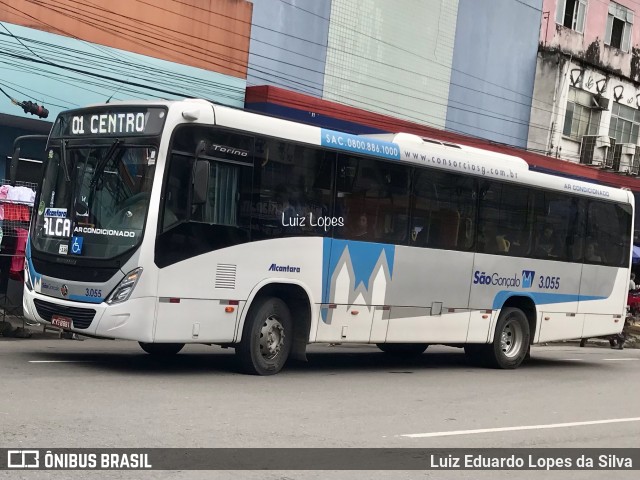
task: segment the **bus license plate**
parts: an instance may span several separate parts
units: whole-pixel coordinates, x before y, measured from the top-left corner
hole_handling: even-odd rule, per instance
[[[66,329],[71,329],[72,327],[72,320],[71,318],[58,315],[53,315],[51,321],[51,325]]]

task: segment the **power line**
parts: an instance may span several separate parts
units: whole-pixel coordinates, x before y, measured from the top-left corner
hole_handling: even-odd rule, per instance
[[[476,125],[469,125],[459,122],[454,122],[454,123],[465,126],[469,126],[477,129],[494,133],[500,133],[502,132],[497,132],[480,127]],[[419,119],[415,117],[413,117],[409,116],[405,111],[404,116],[416,120],[424,121],[424,119]],[[397,113],[396,111],[388,109],[383,109],[383,110],[392,112],[393,113]],[[522,138],[514,136],[510,136],[510,137],[522,140],[526,140]],[[348,99],[346,100],[348,101],[352,99],[346,97],[344,97]],[[372,104],[368,104],[370,105],[375,107],[376,106]],[[413,110],[407,110],[410,112]],[[368,97],[363,97],[366,98]],[[420,112],[415,112],[418,113]],[[508,136],[510,135],[505,135]]]
[[[139,41],[119,35],[108,28],[104,28],[101,24],[95,24],[88,22],[83,18],[73,17],[81,22],[93,26],[106,32],[113,34],[118,37],[125,38],[131,43],[140,45],[145,46],[149,49],[148,42],[144,42],[144,38]],[[4,1],[0,1],[1,4],[3,4],[9,8],[11,8],[30,18],[46,25],[47,24],[18,9],[14,7],[8,6]],[[151,47],[151,49],[160,53],[164,56],[167,50],[166,48],[162,48],[161,49],[162,45],[158,45],[159,48],[155,49],[156,48]],[[156,70],[159,74],[166,73],[162,70],[158,69]],[[228,86],[221,84],[218,85],[228,88]],[[185,76],[188,78],[194,78],[192,77]],[[60,28],[56,30],[61,31]],[[48,6],[46,5],[40,5],[43,6]],[[72,37],[74,35],[69,35]]]
[[[35,98],[34,96],[23,92],[19,89],[15,88],[16,84],[11,82],[8,82],[5,80],[0,81],[0,85],[2,85],[6,88],[14,91],[26,97],[30,97]],[[51,98],[59,100],[63,102],[67,102],[67,100],[62,99],[34,90],[30,88],[22,87],[29,91],[41,95],[47,95],[47,98]],[[57,104],[47,101],[46,103],[50,105],[56,106],[64,109],[68,109],[70,107],[67,105],[61,105]],[[44,96],[37,100],[44,101]],[[79,106],[79,105],[71,103],[75,106]]]
[[[525,103],[512,99],[508,99],[501,95],[494,94],[465,85],[460,84],[401,67],[396,65],[392,65],[378,60],[351,52],[346,50],[340,49],[282,32],[254,23],[248,22],[216,12],[212,12],[205,8],[175,0],[171,0],[175,3],[188,6],[233,20],[240,23],[244,23],[281,35],[294,39],[303,41],[327,48],[330,48],[354,57],[365,59],[371,62],[440,82],[456,86],[463,89],[468,90],[530,107],[530,103]],[[533,97],[507,87],[503,85],[497,84],[454,68],[450,65],[443,64],[426,57],[419,55],[412,51],[404,49],[395,45],[364,33],[360,31],[355,32],[370,38],[377,42],[385,44],[423,59],[437,64],[453,71],[457,71],[471,77],[514,93],[528,99],[533,99]],[[312,14],[329,22],[329,19],[304,9],[298,6],[283,2],[285,4]],[[209,24],[198,19],[166,9],[162,9],[200,23]],[[291,52],[291,50],[261,41],[255,37],[250,37],[252,41],[257,41],[261,43],[266,43],[282,50]],[[326,75],[324,71],[313,70],[294,64],[292,66],[303,69],[311,70],[312,72]],[[261,56],[270,60],[286,64],[288,63],[276,58]],[[231,33],[244,37],[246,36],[231,30]],[[130,19],[132,18],[117,13],[115,14]],[[342,23],[332,19],[333,23],[340,24]],[[260,57],[260,55],[250,52],[251,55]],[[99,10],[116,13],[109,10],[102,9]],[[304,54],[293,52],[304,57]],[[148,3],[138,0],[140,2],[149,5]],[[134,19],[137,23],[140,20]],[[155,6],[157,9],[162,7]],[[230,30],[223,29],[225,32]]]
[[[471,125],[465,124],[461,122],[453,122],[459,125],[467,126],[492,133],[503,134],[502,132],[497,132],[475,125]],[[378,104],[374,104],[368,103],[369,106],[376,107],[385,111],[396,114],[400,113],[395,110],[380,107],[378,101]],[[405,112],[403,116],[410,119],[424,122],[424,119],[413,117]],[[526,139],[507,134],[506,136],[517,139],[525,141]],[[347,100],[348,103],[352,99],[348,97],[342,97]],[[383,102],[383,104],[391,105],[390,104]],[[362,98],[368,99],[368,97],[364,97]],[[413,110],[406,110],[410,112]],[[455,131],[455,129],[449,129]],[[363,103],[367,102],[360,102]]]
[[[491,132],[492,131],[484,129],[481,127],[476,126],[478,125],[467,125],[460,122],[456,123],[460,125],[470,126],[470,127]],[[475,111],[471,113],[487,116],[485,114],[481,112],[475,112]],[[517,138],[521,140],[526,141],[526,139],[525,138],[515,137],[511,136],[514,138]],[[367,86],[372,86],[367,84],[360,82],[360,84]],[[505,120],[504,118],[494,117],[500,120]],[[428,100],[415,97],[416,98],[422,100],[428,101]],[[546,127],[541,127],[548,131],[549,129]],[[391,111],[394,113],[399,113],[401,112]],[[443,106],[447,106],[449,105],[441,104]],[[424,121],[423,119],[419,119],[419,121]],[[142,86],[142,88],[146,88],[146,86]],[[501,132],[493,132],[496,133],[503,133]],[[377,87],[373,86],[371,87],[375,88]],[[375,105],[369,104],[371,105],[375,107]],[[299,66],[295,65],[293,65],[297,67]],[[365,98],[369,98],[367,97],[362,97]],[[268,58],[270,57],[266,57],[264,58]],[[38,2],[33,2],[36,3]],[[396,92],[391,92],[394,93]],[[481,92],[484,93],[486,92]]]
[[[297,5],[289,3],[284,0],[278,0],[284,4],[312,15],[339,25],[345,26],[360,35],[367,37],[375,42],[383,44],[421,59],[426,60],[467,76],[483,82],[517,94],[525,98],[533,100],[532,96],[523,93],[512,89],[504,85],[493,82],[481,77],[474,75],[462,70],[455,68],[451,65],[445,64],[419,54],[414,51],[407,49],[368,34],[360,30],[354,29],[352,25],[349,25],[336,19],[331,19],[305,9]],[[450,84],[464,88],[470,88],[463,85],[452,83]],[[345,50],[335,49],[338,51],[344,52]],[[171,0],[181,3],[177,0]],[[349,54],[351,52],[345,52]],[[534,8],[535,10],[540,11]]]
[[[499,96],[488,93],[483,91],[477,90],[480,93],[491,96],[495,96],[501,99],[501,100],[514,101],[512,100],[506,99],[502,96]],[[425,98],[417,97],[413,96],[414,98],[430,103],[438,104],[439,103]],[[382,88],[372,85],[361,82],[355,82],[360,84],[369,86],[372,88],[376,88],[380,89]],[[125,15],[117,14],[118,15],[124,18],[127,18],[133,21],[140,22],[137,20],[132,18]],[[305,69],[305,68],[295,64],[288,64],[295,68]],[[458,107],[456,107],[452,105],[446,105],[446,106],[454,109],[465,110]],[[281,60],[273,59],[269,57],[266,57],[262,56],[270,60],[278,61],[285,64],[288,62],[282,62]],[[532,106],[528,103],[517,102],[515,103],[520,103],[525,106],[529,108]],[[507,118],[508,116],[504,114],[501,112],[492,112]],[[471,113],[473,113],[477,115],[486,115],[486,114],[479,112],[475,111]],[[36,1],[38,0],[30,0],[34,3],[40,4],[41,5],[45,5],[41,2]],[[308,69],[316,73],[322,74],[322,72],[320,71]],[[511,118],[516,120],[517,121],[521,121],[522,119],[515,117],[511,117]],[[113,13],[113,12],[103,9],[98,9],[106,12]],[[399,84],[399,87],[408,89],[411,87],[400,86]],[[139,28],[133,33],[138,33]],[[149,24],[153,27],[153,26],[158,27],[153,24]],[[462,102],[454,102],[457,103],[462,104]],[[545,126],[544,126],[543,128],[549,128]],[[326,72],[323,74],[326,76]],[[387,88],[386,91],[390,91]],[[443,106],[445,105],[443,104],[439,104]],[[148,22],[144,22],[142,23],[147,23],[148,24]],[[469,87],[463,87],[466,88],[471,88]],[[129,30],[127,29],[125,28],[125,30]],[[153,30],[157,30],[157,28]],[[391,93],[395,93],[397,92],[393,92]],[[321,92],[321,89],[317,89],[320,90]],[[87,23],[86,20],[85,23]],[[180,3],[182,2],[177,2]],[[298,78],[300,77],[295,77]],[[475,89],[470,89],[473,90]]]
[[[100,57],[85,52],[66,49],[61,49],[54,45],[48,44],[40,44],[44,47],[48,57],[59,62],[77,64],[81,63],[93,67],[98,71],[113,73],[118,73],[124,76],[135,76],[139,79],[147,79],[157,84],[162,84],[176,89],[177,83],[163,80],[159,74],[154,72],[149,72],[142,66],[137,67],[135,64],[126,65],[132,67],[130,71],[121,70],[118,64],[114,64],[114,61],[105,57]],[[227,88],[231,92],[235,92],[239,95],[244,95],[244,89],[239,88],[235,89]],[[9,49],[5,50],[14,53],[21,53],[17,51]],[[145,72],[149,73],[151,76],[145,78]],[[0,38],[0,47],[3,41]],[[208,86],[203,83],[202,87]],[[23,39],[27,40],[24,36]]]
[[[405,94],[405,96],[412,97],[425,102],[434,104],[464,111],[469,111],[455,106],[439,103],[428,99]],[[362,85],[392,93],[398,93],[394,91],[362,82],[353,81],[352,83],[357,83]],[[294,67],[313,71],[317,73],[322,73],[322,72],[309,69],[304,67],[300,67],[299,65],[287,63],[288,62],[282,62],[290,65]],[[485,113],[481,113],[476,111],[473,111],[474,114],[487,116]],[[520,118],[515,118],[516,122],[522,123]],[[411,87],[404,87],[406,86],[397,85],[400,87],[409,89]],[[506,115],[498,112],[495,112],[501,115],[507,117]],[[133,20],[131,17],[123,16],[124,17]],[[523,104],[530,108],[530,104]],[[482,92],[480,93],[491,95],[486,92]],[[270,60],[275,60],[268,57],[262,57],[267,58]],[[33,0],[35,3],[39,3],[37,1]],[[500,98],[504,100],[503,96],[498,98]],[[548,129],[545,125],[543,128]],[[154,26],[154,24],[150,24],[148,25]],[[492,118],[496,118],[501,119],[498,117],[494,117]],[[107,10],[101,9],[105,12]],[[126,31],[128,29],[123,27]],[[63,10],[67,10],[64,7]],[[138,33],[137,29],[135,33]],[[455,103],[461,103],[460,101]],[[535,125],[534,128],[538,128]],[[146,21],[142,23],[147,23]],[[491,115],[487,117],[492,117]],[[524,138],[520,140],[525,140]],[[300,77],[295,77],[298,78]],[[338,78],[340,77],[335,77]]]

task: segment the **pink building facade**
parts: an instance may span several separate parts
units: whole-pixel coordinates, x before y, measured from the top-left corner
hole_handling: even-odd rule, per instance
[[[640,163],[640,19],[635,18],[640,6],[635,0],[543,0],[543,12],[539,43],[528,143],[528,147],[569,161],[595,166],[626,175],[638,175]]]
[[[544,48],[561,50],[563,52],[610,70],[619,72],[624,76],[636,81],[640,81],[640,24],[636,25],[636,10],[640,10],[640,6],[637,1],[625,0],[612,1],[604,0],[543,0],[543,17],[540,35],[540,43]]]

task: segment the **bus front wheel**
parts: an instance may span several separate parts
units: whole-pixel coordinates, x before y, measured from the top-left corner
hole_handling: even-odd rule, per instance
[[[140,347],[147,353],[154,356],[171,356],[176,354],[184,348],[184,343],[149,343],[139,342]]]
[[[421,355],[427,348],[429,344],[417,343],[379,343],[381,344],[376,344],[379,349],[384,352],[390,355],[394,356],[409,357]]]
[[[293,331],[290,311],[285,302],[278,298],[270,297],[252,305],[245,321],[241,343],[236,348],[236,353],[243,371],[255,375],[272,375],[278,373],[283,367],[290,353],[293,340]]]
[[[485,357],[487,366],[504,369],[513,369],[518,367],[525,359],[529,350],[530,344],[530,330],[527,318],[523,311],[517,308],[508,307],[502,310],[498,319],[495,330],[493,343],[487,346]]]

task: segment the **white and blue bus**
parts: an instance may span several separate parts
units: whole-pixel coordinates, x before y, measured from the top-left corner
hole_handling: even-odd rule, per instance
[[[631,192],[534,172],[519,158],[403,134],[369,137],[352,135],[223,107],[201,100],[107,104],[64,112],[57,117],[47,144],[47,159],[27,248],[23,313],[27,318],[89,336],[135,340],[150,354],[171,355],[190,342],[234,347],[242,367],[251,374],[278,373],[288,358],[304,358],[309,343],[370,343],[391,354],[420,354],[431,344],[459,345],[471,359],[500,368],[517,368],[528,354],[531,343],[615,334],[623,328],[629,277],[634,200]]]

